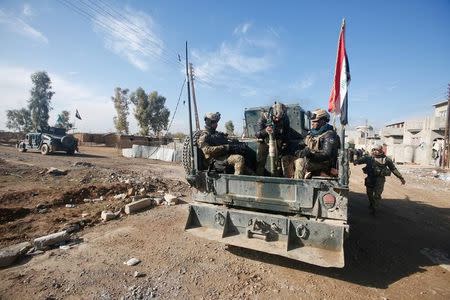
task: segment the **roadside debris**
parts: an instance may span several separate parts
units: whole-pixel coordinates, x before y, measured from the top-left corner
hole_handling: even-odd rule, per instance
[[[107,221],[112,220],[116,218],[120,215],[120,211],[116,212],[106,211],[102,211],[101,214],[101,218],[103,221]]]
[[[58,176],[67,175],[68,171],[66,170],[62,170],[52,167],[50,167],[47,171],[46,173],[54,176]]]
[[[63,231],[45,236],[40,237],[35,239],[33,243],[35,248],[38,250],[42,250],[45,249],[50,246],[54,245],[58,243],[64,242],[70,239],[70,235],[66,231]]]
[[[80,161],[73,163],[73,165],[71,166],[76,167],[93,167],[95,166],[91,163],[82,161]]]
[[[75,204],[66,204],[65,207],[68,208],[75,208],[76,207]]]
[[[123,263],[126,264],[128,266],[134,266],[140,263],[141,261],[139,259],[135,258],[132,258],[127,261]]]
[[[133,273],[133,277],[137,278],[140,277],[144,277],[145,275],[145,273],[142,273],[138,271],[136,271]]]
[[[175,196],[171,194],[165,194],[164,197],[164,199],[167,205],[169,205],[169,206],[178,204],[178,198]]]
[[[152,199],[150,198],[145,198],[134,202],[128,203],[130,204],[125,205],[125,209],[124,209],[126,214],[133,214],[140,211],[150,207],[152,206]]]
[[[23,242],[18,244],[7,247],[0,250],[0,267],[5,267],[10,265],[14,263],[20,256],[24,254],[32,247],[31,243],[27,242]]]

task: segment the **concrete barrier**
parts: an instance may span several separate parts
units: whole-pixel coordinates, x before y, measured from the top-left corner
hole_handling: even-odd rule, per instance
[[[133,214],[137,212],[141,211],[152,206],[152,199],[150,198],[146,198],[134,202],[128,203],[130,204],[125,205],[125,209],[124,209],[126,214]]]

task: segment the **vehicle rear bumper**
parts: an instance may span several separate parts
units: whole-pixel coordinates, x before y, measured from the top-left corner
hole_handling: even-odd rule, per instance
[[[348,225],[341,220],[331,220],[325,219],[317,220],[300,216],[290,216],[264,213],[246,210],[228,208],[222,205],[199,203],[194,203],[189,205],[189,214],[185,230],[193,235],[212,240],[219,241],[223,243],[282,256],[312,264],[327,267],[344,267],[344,251],[343,246],[345,233],[348,229]]]

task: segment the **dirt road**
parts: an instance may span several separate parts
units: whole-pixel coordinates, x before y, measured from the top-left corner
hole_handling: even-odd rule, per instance
[[[350,205],[350,235],[346,243],[346,266],[342,269],[328,269],[297,262],[288,259],[199,239],[184,233],[183,228],[187,215],[187,204],[172,206],[159,206],[142,213],[103,223],[98,222],[100,210],[123,205],[114,199],[108,188],[117,193],[144,186],[150,193],[177,192],[184,201],[189,201],[189,190],[183,180],[184,175],[181,167],[173,164],[137,159],[121,158],[113,149],[97,148],[83,148],[83,154],[72,157],[63,155],[43,156],[33,153],[20,154],[11,148],[0,146],[0,245],[4,246],[58,230],[66,223],[80,219],[83,212],[89,214],[90,221],[78,234],[83,241],[68,250],[54,249],[37,256],[23,260],[11,267],[0,270],[0,299],[146,299],[152,297],[164,299],[180,298],[213,299],[223,298],[292,299],[450,299],[450,268],[439,255],[450,253],[450,222],[449,183],[430,177],[422,178],[404,168],[407,185],[402,187],[395,177],[388,179],[380,212],[376,217],[369,216],[361,169],[352,167]],[[53,177],[42,172],[49,167],[69,169],[67,176]],[[95,197],[105,194],[106,200],[98,204],[83,203],[83,196]],[[141,263],[132,267],[122,264],[132,257],[140,258]],[[45,214],[37,213],[35,206],[44,202],[48,210]],[[61,204],[73,199],[77,207],[70,209]],[[6,219],[4,212],[19,211],[12,218]],[[74,166],[74,162],[88,162],[93,166]],[[142,273],[142,277],[134,277],[135,270]],[[87,188],[85,194],[79,194],[82,188]]]

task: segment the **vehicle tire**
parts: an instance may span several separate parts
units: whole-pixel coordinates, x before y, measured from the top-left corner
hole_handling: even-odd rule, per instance
[[[50,150],[50,148],[47,144],[43,144],[41,147],[41,154],[45,155],[49,154]]]
[[[73,147],[75,143],[75,138],[72,136],[70,135],[66,135],[62,137],[61,142],[62,145],[67,148],[73,148]]]
[[[191,157],[190,138],[188,135],[183,142],[182,157],[182,166],[184,167],[186,174],[190,174],[191,172]],[[202,134],[202,130],[199,130],[193,133],[193,142],[195,148],[199,139],[201,132]]]

